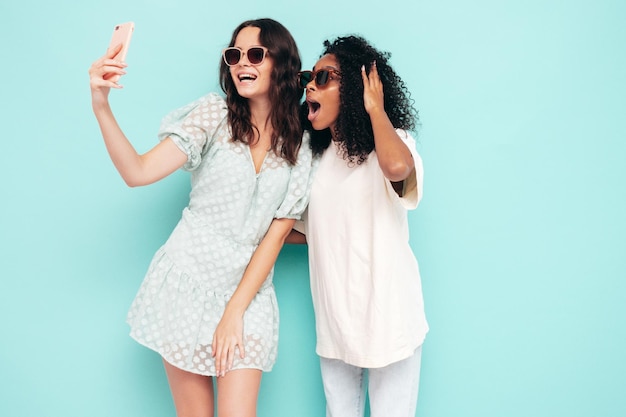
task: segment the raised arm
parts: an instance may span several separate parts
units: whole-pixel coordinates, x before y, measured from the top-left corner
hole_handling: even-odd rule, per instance
[[[250,303],[261,287],[274,265],[286,238],[292,230],[295,220],[283,218],[273,220],[268,231],[255,251],[235,292],[227,304],[222,317],[215,331],[212,344],[217,376],[223,376],[232,366],[236,347],[238,347],[241,358],[245,356],[243,336],[243,317]]]
[[[375,61],[372,65],[369,76],[366,74],[365,67],[361,68],[364,87],[364,102],[365,108],[370,117],[374,134],[376,154],[381,168],[386,178],[393,182],[400,182],[406,179],[412,172],[414,168],[414,161],[409,149],[398,135],[387,114],[384,108],[384,96],[383,87],[377,69]]]
[[[113,59],[121,47],[121,43],[119,46],[110,50],[102,57],[94,62],[89,70],[93,112],[98,122],[108,152],[113,163],[125,182],[131,187],[150,184],[163,178],[183,166],[187,159],[187,155],[177,147],[171,139],[165,139],[145,154],[139,155],[119,126],[114,116],[109,103],[108,96],[111,88],[119,89],[123,87],[110,79],[113,74],[124,75],[126,64]]]

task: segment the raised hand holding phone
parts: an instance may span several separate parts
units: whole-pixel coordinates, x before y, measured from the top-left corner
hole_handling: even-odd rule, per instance
[[[113,32],[109,45],[105,54],[93,63],[89,69],[90,83],[92,95],[92,104],[97,105],[106,104],[108,99],[108,95],[111,88],[119,89],[123,87],[118,84],[120,77],[125,74],[126,65],[125,60],[134,28],[134,22],[126,22],[115,26]]]
[[[115,26],[113,32],[107,51],[107,55],[111,58],[121,62],[125,62],[126,57],[134,29],[134,22],[125,22]],[[104,74],[103,79],[115,82],[119,81],[120,75],[118,74]],[[111,57],[110,53],[117,49],[120,49]]]

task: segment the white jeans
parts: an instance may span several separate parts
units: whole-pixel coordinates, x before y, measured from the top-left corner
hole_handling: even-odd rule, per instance
[[[391,364],[382,368],[362,368],[350,365],[340,360],[334,359],[321,358],[321,370],[327,405],[326,417],[364,417],[366,392],[369,397],[371,417],[415,417],[418,392],[421,361],[421,345],[411,357]]]

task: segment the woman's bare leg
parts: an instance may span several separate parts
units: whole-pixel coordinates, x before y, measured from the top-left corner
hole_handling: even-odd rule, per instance
[[[257,402],[261,379],[262,375],[262,371],[255,369],[240,369],[227,372],[225,376],[217,378],[217,389],[218,417],[256,417],[256,412]]]
[[[177,417],[214,417],[214,394],[212,377],[195,374],[180,369],[170,364],[165,360],[163,361],[176,409]]]

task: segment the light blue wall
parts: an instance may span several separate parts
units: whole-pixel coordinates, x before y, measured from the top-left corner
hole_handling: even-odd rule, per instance
[[[392,62],[413,92],[422,120],[419,149],[425,161],[426,179],[424,203],[411,215],[412,244],[419,258],[431,331],[424,349],[418,416],[439,417],[595,416],[616,417],[626,416],[626,255],[626,3],[620,0],[540,1],[453,0],[435,1],[336,2],[242,1],[220,3],[195,0],[82,2],[2,1],[0,88],[2,148],[0,157],[0,417],[173,416],[173,407],[158,356],[130,340],[124,317],[154,251],[167,237],[188,197],[188,176],[182,172],[147,188],[129,189],[123,184],[107,155],[91,112],[87,71],[90,63],[104,52],[113,24],[128,20],[137,22],[123,91],[112,91],[112,103],[122,125],[140,152],[152,147],[160,118],[168,111],[218,87],[215,76],[220,52],[237,23],[248,18],[270,16],[286,24],[298,42],[307,68],[314,64],[324,38],[351,32],[363,34],[376,45],[393,53]],[[281,309],[281,338],[278,364],[263,379],[259,417],[322,416],[324,407],[314,347],[314,331],[304,247],[287,247],[279,259],[275,281]]]

